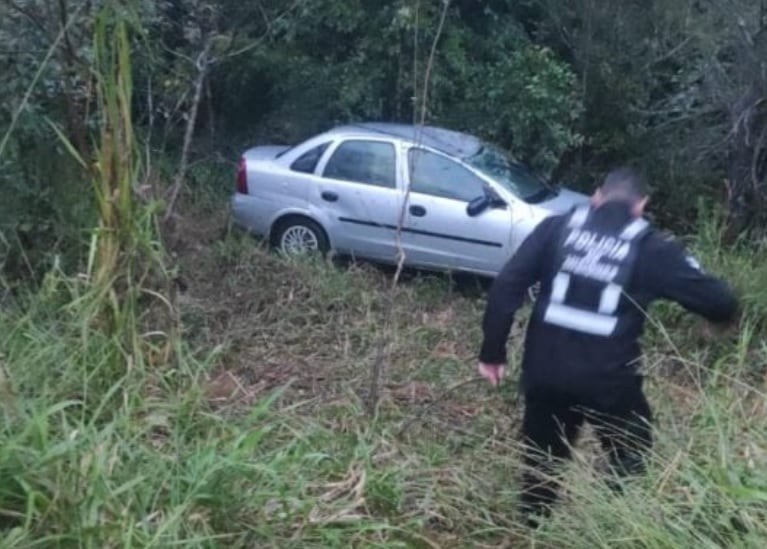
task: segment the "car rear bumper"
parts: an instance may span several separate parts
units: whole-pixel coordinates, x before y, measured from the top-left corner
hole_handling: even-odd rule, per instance
[[[260,236],[266,236],[269,234],[270,222],[274,216],[277,208],[275,204],[260,197],[256,197],[239,193],[235,193],[231,199],[232,215],[236,224],[247,231]]]

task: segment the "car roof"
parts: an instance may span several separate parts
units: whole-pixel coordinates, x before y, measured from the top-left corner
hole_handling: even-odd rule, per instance
[[[418,143],[460,158],[464,158],[478,152],[482,145],[481,141],[477,137],[464,133],[433,126],[375,122],[367,122],[339,126],[326,133],[330,135],[341,135],[375,137],[387,136],[399,138],[412,143]]]

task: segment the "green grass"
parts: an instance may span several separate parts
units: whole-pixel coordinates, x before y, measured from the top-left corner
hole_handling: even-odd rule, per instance
[[[391,275],[369,266],[334,267],[321,261],[283,260],[263,250],[251,238],[224,230],[221,219],[201,225],[196,217],[178,248],[179,274],[189,289],[179,296],[182,325],[176,361],[165,366],[122,355],[115,341],[86,325],[76,304],[77,284],[54,272],[37,294],[24,295],[0,314],[3,428],[0,432],[0,524],[4,547],[486,547],[536,545],[547,547],[762,547],[767,539],[767,402],[764,384],[767,344],[757,328],[710,343],[698,337],[699,326],[670,307],[657,307],[647,338],[648,392],[657,417],[656,444],[649,473],[616,497],[599,480],[599,456],[588,433],[562,481],[565,497],[550,523],[535,533],[520,526],[516,512],[520,405],[515,386],[520,337],[511,340],[512,376],[499,391],[472,381],[484,297],[470,282],[455,286],[443,277],[410,277],[391,291]],[[764,268],[755,256],[720,250],[701,238],[695,245],[710,268],[728,273],[745,297],[748,325],[759,326]],[[371,365],[383,355],[383,389],[375,418],[366,413]],[[393,303],[392,324],[385,325],[387,304]]]

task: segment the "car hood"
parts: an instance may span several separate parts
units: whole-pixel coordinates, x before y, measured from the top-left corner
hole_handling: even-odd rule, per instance
[[[535,206],[554,214],[564,213],[574,207],[588,202],[590,197],[584,194],[564,188],[557,189],[557,195],[549,199],[536,204]]]

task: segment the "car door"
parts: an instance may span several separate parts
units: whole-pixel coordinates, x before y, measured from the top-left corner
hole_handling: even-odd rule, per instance
[[[445,155],[426,148],[413,147],[408,150],[406,176],[410,186],[407,204],[405,230],[403,238],[407,248],[409,260],[420,265],[480,272],[491,274],[497,273],[511,255],[510,242],[512,219],[510,209],[506,206],[489,208],[474,217],[468,215],[467,206],[470,201],[484,195],[486,182],[465,166]]]
[[[395,232],[402,205],[403,195],[397,151],[394,141],[382,139],[358,138],[347,138],[334,143],[320,161],[316,172],[315,183],[308,194],[311,206],[320,210],[335,249],[340,252],[391,262],[396,260]]]

